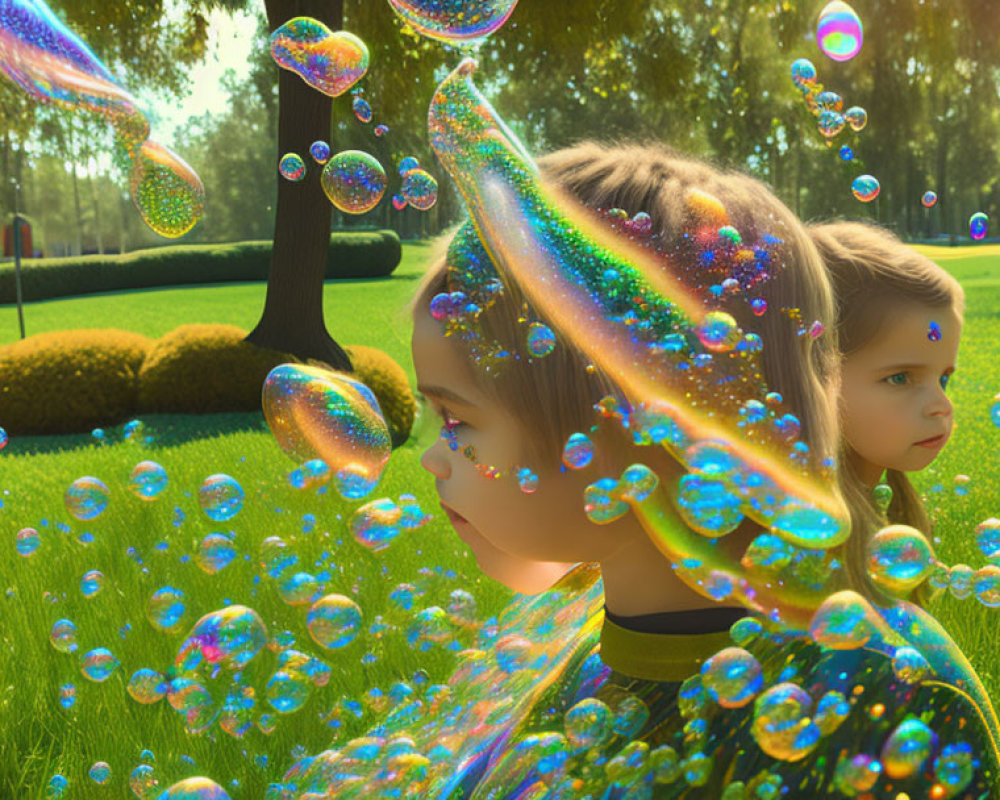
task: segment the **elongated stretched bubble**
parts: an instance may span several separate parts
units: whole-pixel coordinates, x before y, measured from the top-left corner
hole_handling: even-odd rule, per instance
[[[194,170],[168,148],[149,140],[150,125],[137,100],[114,80],[113,76],[82,40],[59,21],[42,0],[0,0],[0,71],[37,102],[52,104],[74,112],[102,115],[115,130],[117,154],[122,157],[130,174],[130,187],[134,203],[148,226],[163,237],[178,237],[189,231],[204,215],[204,187]]]

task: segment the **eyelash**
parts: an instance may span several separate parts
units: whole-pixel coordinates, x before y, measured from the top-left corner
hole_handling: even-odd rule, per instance
[[[439,414],[442,418],[444,426],[449,432],[465,425],[465,423],[454,417],[448,409],[442,406],[440,409]],[[450,423],[449,420],[453,420]]]
[[[882,380],[890,385],[898,387],[906,384],[892,383],[890,379],[900,375],[906,376],[910,374],[904,371],[890,375],[883,379]],[[948,383],[950,379],[951,375],[942,375],[938,382],[941,382],[942,389],[946,389]]]

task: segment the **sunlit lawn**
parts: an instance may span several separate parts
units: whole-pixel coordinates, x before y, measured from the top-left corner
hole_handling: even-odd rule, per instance
[[[7,591],[0,623],[0,797],[43,797],[50,777],[58,772],[70,779],[69,797],[125,797],[128,778],[143,749],[152,750],[162,789],[186,775],[208,774],[237,798],[257,798],[302,754],[319,752],[366,728],[373,716],[342,715],[342,729],[330,725],[329,713],[342,697],[359,699],[373,685],[385,690],[424,667],[432,681],[446,676],[452,655],[445,651],[416,652],[406,644],[405,626],[410,616],[389,602],[389,593],[398,582],[429,582],[429,592],[413,606],[447,605],[449,591],[462,587],[476,595],[482,617],[497,613],[511,595],[479,574],[472,558],[440,515],[419,530],[401,535],[387,550],[374,554],[354,542],[346,524],[357,503],[291,488],[285,476],[296,465],[280,451],[259,413],[200,417],[152,416],[143,419],[155,442],[117,441],[98,447],[89,435],[13,438],[0,457],[0,587]],[[148,707],[131,700],[124,687],[132,673],[143,666],[166,672],[191,625],[203,614],[235,602],[254,607],[273,636],[287,630],[300,648],[332,666],[332,678],[293,715],[279,715],[271,735],[254,728],[239,740],[213,726],[211,735],[186,735],[182,718],[164,701]],[[983,564],[971,534],[975,523],[1000,513],[1000,430],[989,421],[990,400],[1000,389],[1000,254],[972,247],[965,254],[943,249],[941,262],[967,283],[968,309],[958,371],[950,385],[956,405],[956,435],[934,466],[915,480],[939,508],[936,548],[943,561]],[[144,290],[32,303],[25,309],[29,334],[75,327],[120,327],[157,337],[185,322],[225,322],[251,329],[263,305],[264,284],[231,284]],[[324,303],[328,327],[338,342],[383,348],[412,375],[409,320],[396,313],[408,299],[423,268],[427,246],[407,244],[402,265],[389,280],[327,282]],[[258,559],[261,540],[279,535],[299,559],[295,569],[320,576],[327,592],[348,594],[362,606],[365,630],[379,614],[403,627],[377,638],[365,632],[345,648],[326,652],[312,642],[305,627],[306,608],[285,603],[277,581],[264,575]],[[997,611],[945,596],[933,607],[978,668],[993,696],[1000,696]],[[419,455],[437,433],[429,423],[393,455],[373,498],[415,493],[424,511],[439,512],[432,477],[419,467]],[[208,475],[221,472],[235,477],[247,492],[244,508],[231,522],[213,523],[198,506],[198,487]],[[85,474],[100,477],[110,488],[109,510],[88,524],[73,519],[64,508],[63,493],[71,481]],[[185,591],[187,611],[177,634],[158,632],[145,617],[148,596],[166,584]],[[239,557],[215,576],[204,573],[195,562],[198,544],[208,532],[232,530]],[[126,488],[132,467],[145,458],[163,464],[171,481],[162,496],[151,504],[138,499]],[[109,647],[122,665],[105,683],[93,683],[81,675],[77,656],[95,647]],[[264,652],[248,672],[260,710],[271,711],[264,688],[277,660],[274,652]],[[49,644],[49,631],[58,618],[69,618],[77,625],[79,650],[71,655],[58,652]],[[15,533],[25,525],[39,529],[43,544],[26,559],[15,551]],[[104,589],[89,600],[81,594],[80,577],[93,568],[105,573]],[[0,307],[0,345],[18,338],[14,308]],[[93,785],[86,772],[96,760],[109,762],[113,776],[107,786]],[[74,683],[77,701],[69,711],[59,705],[59,687]],[[960,472],[971,476],[966,497],[955,494],[953,479]],[[419,575],[420,567],[430,567],[435,578]],[[306,514],[315,515],[315,527],[303,523]]]

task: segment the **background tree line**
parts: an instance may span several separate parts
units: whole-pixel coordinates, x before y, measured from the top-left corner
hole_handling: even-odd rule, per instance
[[[682,150],[762,177],[802,218],[875,218],[908,238],[927,238],[944,232],[966,237],[969,214],[984,210],[1000,231],[1000,4],[962,0],[859,0],[854,6],[865,23],[865,46],[854,60],[839,65],[822,55],[814,41],[816,18],[825,2],[798,0],[578,0],[572,4],[521,0],[509,22],[481,48],[479,85],[532,152],[545,152],[584,137],[660,138]],[[208,10],[215,6],[258,9],[260,18],[249,77],[226,76],[229,107],[189,122],[171,145],[199,172],[209,196],[206,217],[183,241],[226,241],[272,237],[277,189],[278,68],[269,56],[264,9],[251,2],[202,0],[171,9],[160,0],[110,4],[95,0],[52,0],[50,5],[133,91],[153,87],[177,99],[198,88],[188,85],[188,69],[205,55]],[[435,233],[459,217],[460,205],[450,182],[427,145],[426,114],[433,87],[463,53],[404,30],[386,2],[344,0],[344,27],[364,38],[371,52],[370,70],[360,84],[376,115],[368,126],[354,119],[349,94],[333,100],[329,140],[333,150],[364,149],[380,159],[390,179],[385,198],[374,211],[356,217],[333,211],[333,226],[392,226],[405,237]],[[21,180],[21,209],[31,218],[47,255],[126,249],[169,243],[147,230],[128,198],[127,176],[99,167],[112,144],[106,124],[35,104],[5,80],[0,83],[0,213],[5,219],[13,209],[13,180]],[[857,135],[847,128],[829,148],[789,76],[790,63],[800,56],[813,60],[822,83],[869,112],[869,126]],[[430,212],[396,211],[389,201],[401,183],[395,167],[403,156],[414,155],[440,182],[439,204]],[[877,176],[883,189],[877,202],[864,206],[850,195],[851,179],[864,171]],[[919,203],[926,188],[938,192],[939,206],[928,212]],[[842,143],[854,148],[856,160],[845,164],[836,154]],[[391,128],[386,137],[374,137],[373,126],[381,121]]]

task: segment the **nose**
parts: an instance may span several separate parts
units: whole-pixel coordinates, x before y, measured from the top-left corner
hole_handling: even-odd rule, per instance
[[[938,387],[934,390],[932,398],[925,410],[925,414],[930,417],[950,417],[953,412],[953,404],[943,388]]]
[[[422,467],[436,477],[440,479],[447,479],[450,475],[450,467],[448,459],[441,453],[440,448],[443,440],[439,437],[434,443],[423,452],[420,458],[420,462]]]

